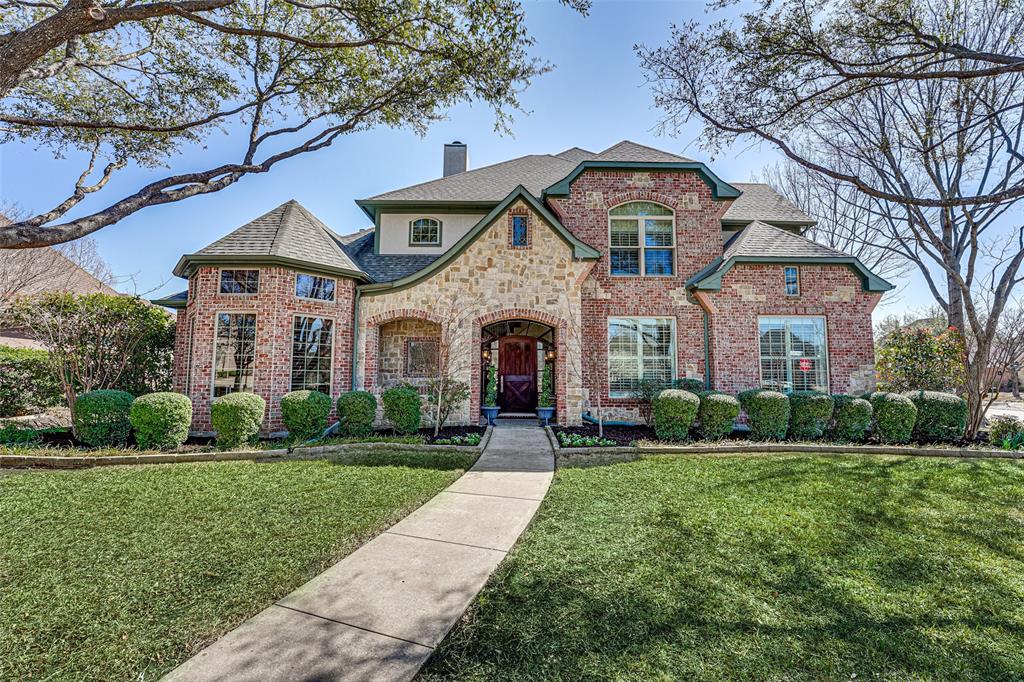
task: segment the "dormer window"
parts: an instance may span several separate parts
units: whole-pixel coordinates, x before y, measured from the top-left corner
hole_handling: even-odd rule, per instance
[[[610,229],[610,260],[611,274],[621,276],[670,276],[674,274],[674,213],[670,208],[653,202],[637,201],[616,206],[609,211]]]
[[[441,222],[433,218],[419,218],[410,222],[410,227],[409,246],[441,246]]]

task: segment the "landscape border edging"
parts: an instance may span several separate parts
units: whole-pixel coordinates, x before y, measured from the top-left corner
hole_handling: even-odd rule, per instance
[[[58,456],[8,455],[0,453],[0,468],[45,469],[81,469],[101,466],[240,461],[272,462],[279,461],[299,461],[329,459],[335,454],[344,455],[353,451],[386,450],[405,452],[466,452],[481,453],[489,441],[492,427],[488,426],[479,445],[475,446],[388,443],[384,442],[352,443],[302,447],[291,450],[285,449],[221,452],[185,453],[164,453],[143,455],[87,456],[62,457]]]
[[[865,445],[820,445],[804,443],[742,443],[665,446],[562,448],[549,427],[549,435],[555,454],[556,468],[568,468],[596,466],[634,461],[649,456],[796,453],[834,454],[845,455],[876,455],[987,459],[1024,459],[1024,451],[1016,451],[996,449],[938,448],[907,446]]]

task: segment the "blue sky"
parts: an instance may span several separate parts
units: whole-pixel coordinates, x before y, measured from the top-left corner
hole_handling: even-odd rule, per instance
[[[294,197],[339,233],[348,233],[367,226],[366,218],[353,200],[440,176],[443,143],[456,139],[468,143],[472,168],[531,153],[553,153],[574,145],[597,151],[625,138],[706,161],[725,180],[744,181],[778,158],[770,148],[741,146],[710,159],[696,141],[700,129],[695,124],[676,139],[657,134],[658,116],[632,46],[638,43],[656,46],[667,42],[673,22],[704,15],[704,2],[656,2],[596,0],[589,16],[585,18],[552,1],[525,3],[528,26],[536,41],[532,54],[555,65],[555,70],[538,78],[522,97],[525,113],[516,115],[511,136],[500,136],[493,131],[494,115],[484,106],[459,106],[421,138],[408,130],[380,128],[344,137],[328,149],[279,164],[267,175],[249,177],[224,191],[164,206],[149,208],[95,234],[102,254],[119,277],[132,277],[119,288],[144,292],[150,297],[182,290],[185,282],[169,274],[180,255],[200,248],[255,217]],[[62,199],[83,166],[80,156],[55,161],[49,152],[9,144],[0,150],[0,194],[30,210],[44,210]],[[215,133],[204,148],[191,149],[170,163],[179,170],[237,157],[245,138]],[[129,193],[167,170],[126,169],[102,194],[109,199]],[[876,316],[929,304],[929,296],[920,283],[911,282],[896,302],[876,311]]]

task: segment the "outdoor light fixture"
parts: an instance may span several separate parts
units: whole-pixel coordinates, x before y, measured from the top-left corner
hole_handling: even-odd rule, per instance
[[[482,357],[484,361],[490,360],[491,354],[490,349],[484,349],[482,352]]]
[[[546,360],[551,361],[555,360],[555,351],[552,349],[550,349],[546,351],[545,356]]]

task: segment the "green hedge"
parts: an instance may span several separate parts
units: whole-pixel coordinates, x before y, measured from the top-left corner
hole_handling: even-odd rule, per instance
[[[34,410],[60,405],[65,399],[56,371],[49,363],[49,353],[41,350],[0,347],[0,417],[17,416],[30,413]]]
[[[700,404],[699,398],[691,392],[675,389],[668,389],[661,392],[653,403],[653,418],[656,435],[660,440],[679,441],[687,439],[691,425],[692,425]]]
[[[350,436],[364,436],[372,432],[374,421],[376,417],[377,402],[375,397],[369,392],[357,390],[342,394],[337,400],[337,413],[341,435]]]
[[[837,394],[832,396],[835,405],[829,431],[829,436],[832,440],[851,442],[859,442],[865,439],[871,425],[873,411],[871,404],[868,400],[848,395]]]
[[[134,398],[130,393],[114,390],[96,390],[79,395],[75,400],[73,417],[75,436],[83,442],[94,447],[109,446],[122,446],[126,444],[131,433],[130,411]]]
[[[789,394],[790,406],[790,421],[788,435],[789,439],[802,440],[817,440],[824,435],[832,420],[835,402],[830,395],[819,391],[795,391]]]
[[[755,439],[764,440],[783,440],[787,434],[790,414],[790,404],[789,399],[784,393],[762,389],[751,389],[740,393],[738,397],[741,405],[746,413],[751,429],[751,434]]]
[[[414,388],[406,386],[396,386],[385,391],[382,395],[382,401],[385,420],[389,422],[397,433],[404,434],[410,434],[415,433],[419,430],[421,422],[421,398],[419,394]]]
[[[917,414],[917,409],[913,402],[906,396],[894,393],[878,392],[872,394],[870,402],[873,410],[873,430],[875,435],[881,442],[891,444],[901,444],[910,442]]]
[[[223,449],[229,449],[256,443],[266,408],[266,402],[261,396],[246,392],[235,392],[213,399],[211,406],[211,424],[216,434],[217,446]]]
[[[329,396],[319,391],[305,390],[299,390],[286,393],[281,399],[281,406],[282,420],[292,439],[304,442],[321,436],[326,429],[331,408],[331,400]]]
[[[920,442],[955,442],[963,439],[966,428],[968,412],[966,400],[949,393],[919,390],[905,393],[918,409],[913,431],[913,438]]]
[[[990,443],[998,447],[1002,447],[1003,443],[1008,439],[1012,439],[1016,434],[1024,432],[1024,423],[1019,418],[1012,416],[1005,415],[998,416],[989,421],[988,426],[989,431],[988,438]]]
[[[698,409],[696,431],[700,438],[704,440],[719,440],[731,434],[733,430],[735,421],[740,411],[740,404],[736,397],[719,391],[704,391],[698,394],[700,402]]]
[[[188,437],[193,411],[192,402],[186,395],[170,392],[159,392],[148,394],[135,399],[130,408],[130,420],[134,431],[137,444],[143,449],[173,449],[183,444]]]
[[[675,389],[687,391],[696,395],[706,390],[705,384],[703,380],[694,378],[679,378],[672,381],[672,388]]]

